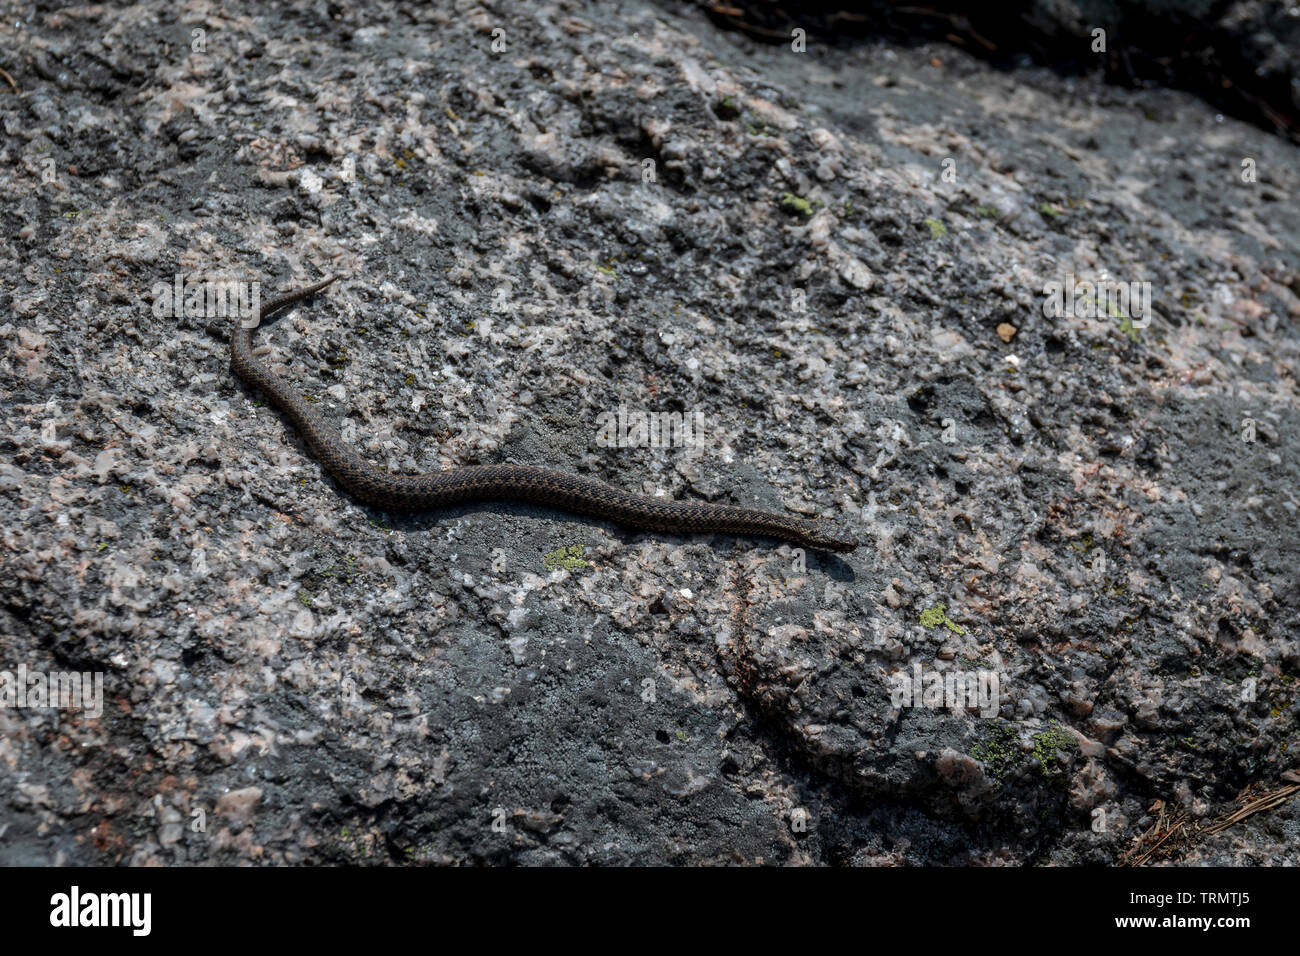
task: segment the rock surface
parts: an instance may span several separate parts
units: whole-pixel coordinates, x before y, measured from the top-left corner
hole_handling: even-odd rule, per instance
[[[0,706],[0,863],[1117,863],[1154,824],[1156,803],[1212,821],[1247,787],[1279,787],[1300,759],[1297,550],[1300,163],[1296,147],[1177,92],[1115,90],[1036,71],[1005,74],[950,48],[767,46],[716,29],[701,13],[630,2],[425,6],[325,3],[168,5],[148,0],[122,11],[96,6],[35,13],[0,24],[14,91],[0,87],[0,668],[102,674],[103,713]],[[504,460],[566,468],[647,493],[749,504],[834,520],[865,543],[845,557],[801,553],[766,541],[643,535],[536,507],[492,503],[403,518],[365,508],[340,493],[280,417],[228,373],[229,316],[168,313],[161,303],[175,276],[262,281],[264,299],[330,271],[346,277],[265,332],[269,360],[374,460],[403,473]],[[1180,862],[1298,863],[1295,799],[1179,849]],[[1151,315],[1045,316],[1045,286],[1073,278],[1151,282]],[[607,447],[598,421],[619,409],[703,417],[691,447]],[[933,675],[997,685],[986,707],[926,696]]]
[[[720,24],[767,42],[789,43],[795,29],[825,42],[852,41],[867,36],[906,42],[948,43],[1007,68],[1036,63],[1070,75],[1093,75],[1127,88],[1154,85],[1192,91],[1219,109],[1300,143],[1300,5],[1259,0],[1002,0],[995,4],[969,0],[945,0],[919,5],[878,0],[805,0],[796,6],[761,0],[689,0]],[[659,0],[671,9],[688,0]]]

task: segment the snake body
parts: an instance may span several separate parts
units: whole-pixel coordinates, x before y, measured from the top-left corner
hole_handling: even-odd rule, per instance
[[[409,476],[392,475],[365,460],[346,444],[336,429],[253,354],[253,335],[262,319],[323,289],[337,279],[337,275],[267,301],[253,322],[238,324],[231,341],[231,366],[237,377],[259,391],[289,419],[326,470],[350,494],[364,503],[395,511],[418,511],[467,502],[518,500],[608,519],[631,528],[682,534],[715,533],[772,537],[815,549],[845,552],[855,550],[857,542],[830,532],[820,524],[757,509],[707,503],[656,499],[622,490],[597,480],[536,467],[506,464],[480,465]]]

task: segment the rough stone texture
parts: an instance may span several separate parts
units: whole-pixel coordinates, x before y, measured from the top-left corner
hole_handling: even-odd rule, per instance
[[[1037,72],[1000,73],[949,48],[776,48],[717,31],[702,15],[640,4],[416,5],[142,3],[126,10],[39,7],[0,25],[17,93],[0,88],[0,538],[0,667],[104,673],[105,712],[0,708],[0,861],[95,863],[1115,863],[1153,823],[1155,801],[1210,820],[1247,786],[1276,787],[1297,766],[1297,324],[1300,320],[1297,148],[1176,92],[1114,90]],[[835,517],[866,544],[841,560],[759,541],[651,536],[524,505],[480,505],[406,519],[368,510],[340,494],[275,413],[228,374],[229,318],[156,316],[154,287],[178,274],[264,280],[266,297],[329,271],[348,276],[266,333],[273,365],[318,401],[371,457],[405,472],[501,459],[571,468],[630,488]],[[1043,285],[1070,275],[1152,281],[1154,314],[1146,328],[1115,318],[1045,318]],[[1296,800],[1179,850],[1179,862],[1297,863]],[[694,449],[602,448],[596,416],[619,407],[704,414],[706,439]],[[892,678],[913,668],[997,674],[997,713],[893,705]]]
[[[919,41],[953,45],[1006,67],[1035,63],[1069,74],[1089,74],[1126,87],[1155,85],[1193,91],[1223,111],[1300,142],[1300,5],[1269,0],[998,0],[939,0],[921,5],[880,0],[803,0],[797,5],[774,0],[659,0],[671,9],[690,1],[720,24],[766,41],[788,43],[797,28],[827,43],[875,36],[905,43]]]

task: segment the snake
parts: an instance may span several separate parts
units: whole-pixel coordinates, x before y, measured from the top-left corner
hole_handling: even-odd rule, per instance
[[[232,372],[249,386],[262,393],[289,420],[326,471],[347,492],[362,503],[395,512],[424,511],[468,502],[521,501],[608,520],[631,529],[684,535],[717,534],[774,538],[815,550],[849,553],[858,543],[820,521],[810,521],[758,509],[707,502],[655,498],[623,490],[595,479],[529,465],[507,464],[473,465],[414,475],[393,474],[372,464],[352,449],[318,411],[256,357],[253,337],[265,318],[326,288],[340,276],[334,275],[269,300],[246,319],[236,323],[230,350]]]

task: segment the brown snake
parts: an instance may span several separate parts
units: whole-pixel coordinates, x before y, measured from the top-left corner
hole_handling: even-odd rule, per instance
[[[318,292],[339,277],[332,277],[267,301],[249,327],[238,323],[231,341],[231,368],[244,382],[260,391],[291,421],[323,466],[346,491],[364,503],[395,511],[416,511],[472,501],[519,500],[598,517],[632,528],[683,534],[716,533],[773,537],[816,549],[843,552],[855,550],[858,542],[832,533],[819,524],[756,509],[706,503],[662,500],[628,492],[593,479],[530,466],[503,464],[471,466],[412,476],[392,475],[363,459],[346,444],[336,429],[253,355],[253,334],[263,317]]]

